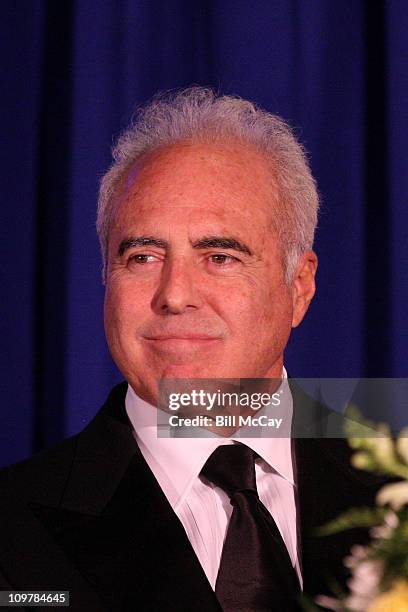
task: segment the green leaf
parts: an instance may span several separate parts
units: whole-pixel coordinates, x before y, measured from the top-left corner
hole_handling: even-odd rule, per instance
[[[333,520],[315,530],[315,534],[319,536],[325,536],[330,535],[344,531],[348,529],[360,527],[368,528],[379,525],[383,520],[387,511],[385,508],[374,508],[364,507],[362,508],[351,508]]]

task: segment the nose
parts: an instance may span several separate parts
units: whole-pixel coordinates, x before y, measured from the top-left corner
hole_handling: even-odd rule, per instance
[[[197,273],[192,262],[185,257],[174,257],[166,260],[163,266],[159,286],[152,300],[152,307],[155,312],[159,314],[181,314],[188,309],[197,309],[201,307],[202,301],[199,291]]]

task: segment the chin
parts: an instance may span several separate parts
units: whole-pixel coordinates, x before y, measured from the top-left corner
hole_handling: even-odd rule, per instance
[[[206,379],[210,380],[219,379],[237,379],[254,377],[253,373],[244,370],[244,368],[234,368],[234,370],[227,367],[223,367],[211,368],[202,364],[189,364],[171,364],[162,369],[162,378],[187,379]]]
[[[192,379],[193,378],[214,378],[215,374],[205,370],[202,365],[187,363],[183,364],[173,364],[165,366],[162,374],[162,378]]]

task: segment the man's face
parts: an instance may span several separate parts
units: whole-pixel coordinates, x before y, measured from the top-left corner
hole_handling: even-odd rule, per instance
[[[105,306],[105,329],[111,353],[120,370],[137,393],[150,402],[156,402],[158,381],[162,378],[243,378],[281,377],[283,353],[292,326],[300,321],[307,307],[300,314],[296,286],[285,285],[281,246],[273,229],[273,217],[280,207],[271,168],[265,158],[255,150],[240,144],[177,144],[152,154],[130,172],[116,205],[110,229]]]

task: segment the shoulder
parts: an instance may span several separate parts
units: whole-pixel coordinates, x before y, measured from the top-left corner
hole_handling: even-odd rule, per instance
[[[11,507],[17,503],[36,502],[55,507],[59,505],[69,482],[78,480],[78,472],[87,477],[89,483],[103,475],[99,474],[108,468],[107,461],[113,462],[116,456],[130,455],[135,443],[128,422],[124,402],[127,386],[126,382],[114,387],[106,401],[89,424],[80,433],[67,438],[51,448],[36,454],[30,458],[7,467],[0,469],[0,505]],[[127,448],[132,449],[126,453]]]
[[[64,440],[52,448],[36,454],[30,458],[0,469],[0,498],[4,500],[12,498],[16,500],[41,498],[50,503],[57,502],[58,498],[62,493],[61,489],[70,471],[78,442],[79,434]]]

